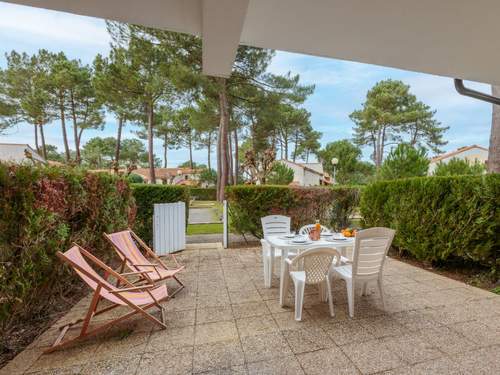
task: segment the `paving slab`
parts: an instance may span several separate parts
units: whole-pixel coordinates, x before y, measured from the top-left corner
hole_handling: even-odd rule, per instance
[[[330,316],[328,304],[319,301],[317,291],[309,286],[304,301],[303,322],[294,321],[294,306],[280,307],[278,301],[279,278],[273,277],[271,290],[264,287],[261,252],[260,248],[223,249],[220,244],[191,244],[176,256],[179,262],[186,264],[186,270],[180,276],[187,286],[174,298],[165,302],[167,329],[163,329],[138,315],[120,323],[97,336],[50,354],[43,354],[57,336],[58,326],[83,315],[90,301],[90,296],[84,298],[52,327],[42,334],[24,351],[0,370],[0,375],[43,374],[123,374],[127,375],[176,374],[461,374],[500,374],[500,296],[446,278],[392,259],[387,260],[384,274],[386,307],[382,307],[378,292],[371,286],[369,296],[356,296],[354,320],[349,317],[344,283],[335,281],[333,288],[335,316]],[[124,312],[127,308],[121,308],[99,317],[94,324],[102,324]]]

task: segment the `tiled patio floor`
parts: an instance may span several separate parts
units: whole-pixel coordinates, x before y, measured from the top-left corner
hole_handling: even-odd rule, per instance
[[[223,250],[205,245],[203,249],[187,250],[177,257],[188,267],[182,278],[188,287],[174,299],[166,302],[169,329],[159,330],[143,319],[130,320],[104,334],[68,349],[45,355],[40,353],[57,335],[56,326],[50,329],[0,371],[1,374],[186,374],[190,373],[239,374],[491,374],[500,374],[500,297],[493,294],[390,259],[385,269],[386,311],[381,311],[376,291],[367,297],[356,297],[356,319],[348,319],[344,283],[338,282],[334,289],[336,318],[329,317],[327,305],[319,302],[315,289],[308,290],[303,323],[293,320],[293,309],[278,307],[278,279],[273,280],[273,289],[264,289],[260,249]],[[89,298],[84,298],[57,325],[80,316],[89,304]]]

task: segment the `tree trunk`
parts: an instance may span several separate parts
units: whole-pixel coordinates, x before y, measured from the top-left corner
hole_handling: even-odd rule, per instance
[[[492,173],[500,173],[500,105],[492,104],[492,121],[490,137],[489,145],[488,164],[488,171]],[[492,86],[492,95],[500,98],[500,86]]]
[[[210,131],[208,134],[207,147],[208,151],[207,156],[207,165],[209,172],[211,169],[211,137],[212,133]]]
[[[238,136],[237,129],[234,129],[234,184],[238,184],[239,160],[239,155]]]
[[[166,132],[164,135],[164,168],[167,168],[167,160],[168,142],[168,135]]]
[[[35,122],[34,126],[35,136],[35,146],[37,153],[40,153],[39,141],[38,136],[38,126]]]
[[[193,165],[192,148],[192,141],[191,136],[188,141],[189,151],[189,161],[190,169],[193,169]]]
[[[223,201],[225,193],[225,189],[228,179],[228,137],[227,137],[229,121],[228,108],[228,104],[226,86],[227,82],[225,78],[218,78],[217,80],[219,84],[219,101],[220,121],[219,128],[220,150],[219,152],[220,156],[220,170],[218,170],[218,174],[220,174],[220,180],[217,189],[217,198],[219,202]]]
[[[44,135],[43,124],[41,123],[39,124],[40,130],[41,144],[43,156],[45,159],[46,161],[47,159],[47,153],[45,139]]]
[[[416,145],[418,137],[418,120],[416,120],[415,123],[415,127],[414,132],[411,136],[411,140],[410,145],[414,147]]]
[[[217,200],[219,196],[219,189],[221,178],[221,172],[220,174],[221,168],[221,145],[220,147],[221,142],[220,131],[220,127],[219,127],[217,135],[216,155],[217,163],[217,179],[216,183],[217,191]]]
[[[119,115],[118,119],[117,140],[116,140],[114,168],[116,174],[118,174],[119,168],[120,157],[121,145],[121,139],[123,124],[123,117]]]
[[[154,160],[153,139],[153,134],[154,112],[153,103],[151,102],[146,105],[148,124],[147,136],[148,140],[148,151],[149,173],[149,183],[154,184],[156,183],[155,170]]]
[[[385,146],[385,141],[386,127],[384,127],[382,132],[381,143],[380,151],[379,156],[379,166],[381,166],[383,161]]]
[[[78,129],[74,99],[73,93],[71,90],[70,94],[71,108],[71,112],[73,123],[73,128],[75,147],[76,156],[76,160],[77,164],[81,164],[81,160],[79,142]]]
[[[82,136],[84,129],[85,128],[80,128],[78,132],[78,147],[80,148]]]
[[[228,166],[229,170],[228,177],[228,182],[229,186],[234,184],[233,179],[234,175],[233,174],[233,160],[232,141],[231,133],[232,132],[228,131]]]
[[[65,151],[66,162],[70,162],[70,154],[68,140],[66,129],[65,119],[64,104],[64,98],[62,93],[60,93],[59,96],[59,103],[60,115],[62,131],[63,136],[63,140]]]
[[[295,140],[294,145],[293,158],[293,162],[297,162],[296,161],[298,142],[298,132],[296,132]]]

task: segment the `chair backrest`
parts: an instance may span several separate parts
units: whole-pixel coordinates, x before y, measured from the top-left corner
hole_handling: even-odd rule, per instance
[[[356,233],[354,250],[353,255],[352,273],[354,277],[359,276],[361,277],[377,275],[382,271],[386,255],[390,247],[395,234],[394,230],[388,228],[376,227],[360,231]]]
[[[317,247],[311,248],[305,251],[293,258],[291,266],[296,268],[299,264],[301,269],[306,273],[306,284],[318,284],[324,280],[335,258],[338,266],[342,255],[334,248],[326,247],[320,246],[322,247]]]
[[[299,229],[299,234],[303,235],[308,234],[314,229],[315,229],[315,224],[307,224],[309,225],[305,225]],[[321,226],[321,233],[330,233],[330,230],[326,227],[322,225]]]
[[[122,300],[108,291],[116,290],[117,288],[107,281],[94,270],[87,261],[86,258],[96,264],[107,272],[116,276],[115,272],[85,250],[75,245],[65,252],[64,253],[58,252],[57,254],[59,258],[73,268],[77,274],[91,289],[96,290],[100,284],[102,287],[99,292],[102,297],[114,303],[122,303]]]
[[[275,235],[285,235],[290,233],[290,217],[285,216],[281,215],[270,215],[261,218],[263,233],[264,238]]]
[[[126,261],[127,265],[132,268],[138,271],[149,271],[152,269],[140,269],[145,267],[138,267],[133,264],[147,264],[151,262],[147,259],[141,251],[133,237],[131,230],[125,230],[123,231],[109,234],[105,234],[105,236],[112,244],[121,259]]]

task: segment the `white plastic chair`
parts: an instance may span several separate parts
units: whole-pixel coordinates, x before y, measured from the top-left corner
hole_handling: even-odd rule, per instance
[[[355,287],[357,283],[361,283],[362,287],[362,295],[366,295],[367,284],[372,281],[376,281],[380,292],[382,305],[385,309],[382,277],[384,264],[388,250],[390,247],[395,234],[394,230],[388,228],[376,227],[360,231],[356,233],[352,264],[338,266],[331,269],[331,273],[334,279],[339,278],[345,280],[346,284],[350,317],[354,318]]]
[[[299,233],[300,235],[304,235],[309,234],[314,228],[315,230],[315,224],[309,224],[303,226],[299,229]],[[330,233],[331,231],[326,227],[322,225],[321,226],[321,233]]]
[[[341,255],[336,249],[325,247],[315,247],[307,250],[301,253],[292,259],[285,259],[285,269],[283,275],[285,278],[283,286],[282,293],[285,293],[285,297],[289,287],[290,279],[293,281],[295,289],[295,320],[300,321],[302,317],[304,295],[305,285],[311,285],[326,284],[327,296],[331,316],[334,316],[333,300],[331,289],[331,276],[329,271],[334,260],[336,265],[340,264]],[[282,299],[286,302],[286,298]]]
[[[290,233],[290,225],[291,221],[289,217],[281,215],[269,215],[261,218],[262,227],[264,239],[261,239],[264,276],[265,285],[271,285],[271,281],[274,270],[274,266],[275,262],[271,260],[271,250],[270,245],[266,240],[267,236],[286,235]],[[281,249],[275,249],[274,258],[281,258]]]

